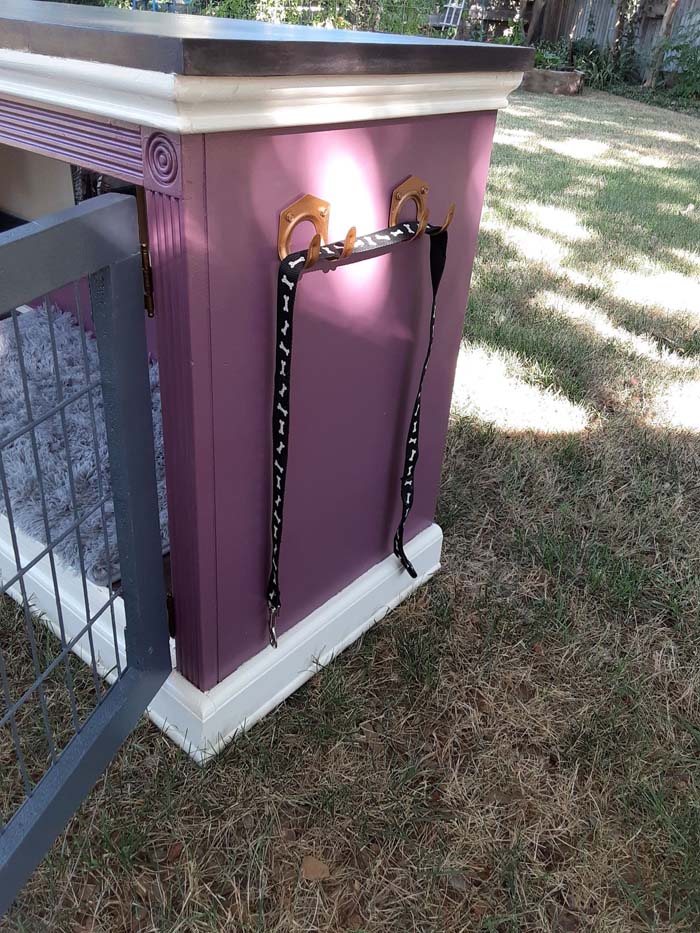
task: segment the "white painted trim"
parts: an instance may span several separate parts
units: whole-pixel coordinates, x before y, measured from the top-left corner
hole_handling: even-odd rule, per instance
[[[208,77],[182,76],[15,51],[0,48],[0,95],[20,100],[182,134],[349,123],[459,112],[498,109],[507,106],[508,94],[521,84],[523,72],[479,72],[419,75],[258,77]]]
[[[200,764],[216,754],[239,733],[250,728],[435,573],[439,569],[443,534],[435,523],[406,544],[406,552],[419,573],[416,580],[411,579],[392,554],[369,570],[279,638],[278,649],[266,648],[209,691],[201,691],[174,670],[149,707],[148,714],[152,721]],[[80,579],[57,560],[57,571],[65,631],[70,640],[85,624],[85,606]],[[48,556],[37,564],[25,577],[28,595],[54,631],[59,632],[55,597]],[[114,643],[109,613],[103,614],[92,626],[100,673],[111,681],[116,676]],[[0,579],[10,579],[16,571],[7,519],[0,514]],[[43,548],[39,543],[19,533],[19,545],[22,562],[26,564]],[[120,658],[125,661],[123,604],[118,599],[115,603]],[[88,582],[88,598],[93,613],[104,603],[106,590]],[[89,645],[86,635],[76,644],[76,654],[90,663]]]

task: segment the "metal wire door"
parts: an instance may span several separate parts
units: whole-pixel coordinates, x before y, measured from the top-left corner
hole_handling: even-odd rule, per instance
[[[0,382],[9,380],[3,397],[18,407],[20,424],[8,428],[7,411],[0,410],[0,864],[0,912],[1,916],[106,767],[171,670],[156,483],[151,402],[144,320],[143,287],[134,198],[110,194],[0,235],[0,361]],[[103,547],[107,576],[95,583],[86,562],[87,537]],[[88,434],[76,432],[75,411]]]

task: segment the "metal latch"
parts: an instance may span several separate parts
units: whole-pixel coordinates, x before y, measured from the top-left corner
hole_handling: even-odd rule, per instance
[[[141,242],[140,245],[142,268],[144,289],[144,304],[146,312],[149,318],[155,317],[155,311],[153,291],[153,276],[148,243]]]

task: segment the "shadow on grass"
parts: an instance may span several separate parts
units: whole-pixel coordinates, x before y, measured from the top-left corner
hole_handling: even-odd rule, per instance
[[[480,235],[480,261],[475,269],[464,331],[465,338],[515,353],[533,368],[533,377],[541,386],[557,388],[574,401],[592,401],[607,407],[610,394],[620,381],[636,371],[644,371],[659,378],[670,375],[694,361],[700,350],[700,334],[697,321],[688,315],[653,309],[611,296],[604,282],[596,284],[572,282],[573,266],[561,267],[555,271],[546,263],[525,260],[516,245],[508,242],[501,231],[485,230]],[[587,316],[585,307],[575,308],[576,313],[569,315],[543,302],[550,295],[565,303],[587,306],[592,313]],[[649,338],[648,359],[631,345],[635,338]],[[595,319],[603,316],[606,328],[601,335],[594,332]],[[674,360],[664,359],[664,354],[675,354]]]
[[[538,712],[549,725],[536,740],[525,716],[511,718],[512,738],[503,756],[522,777],[523,760],[545,759],[544,771],[568,774],[579,793],[596,801],[597,814],[582,835],[565,833],[536,851],[551,871],[576,866],[583,876],[593,861],[603,862],[602,839],[616,837],[616,853],[607,864],[606,896],[627,916],[622,928],[693,930],[700,919],[700,873],[697,868],[700,710],[695,698],[700,608],[700,445],[697,434],[680,432],[647,420],[654,394],[671,379],[697,377],[697,321],[687,314],[624,299],[610,290],[610,269],[637,269],[646,252],[658,266],[694,276],[695,219],[681,214],[699,174],[690,168],[644,169],[614,165],[600,167],[549,151],[543,161],[515,146],[498,145],[495,161],[505,185],[493,181],[465,327],[466,342],[518,362],[525,379],[589,407],[588,428],[554,435],[538,429],[538,412],[534,409],[530,430],[513,431],[468,414],[454,417],[449,434],[438,517],[446,536],[446,576],[434,585],[451,592],[457,622],[478,630],[476,664],[482,685],[497,680],[502,690],[515,680],[523,709],[532,708],[533,671],[547,672],[549,703]],[[489,929],[523,929],[533,889],[533,823],[525,816],[506,860],[509,883]],[[527,218],[530,200],[569,208],[589,236],[576,241]],[[566,870],[564,905],[575,930],[595,923],[596,907],[571,891],[572,877]],[[517,239],[529,230],[541,238],[536,248],[555,244],[548,257],[527,256],[528,244]],[[506,122],[534,125],[537,109],[519,106]],[[573,189],[589,190],[588,196],[572,199]],[[625,125],[604,121],[624,135]],[[529,808],[538,807],[530,785]],[[656,209],[670,204],[675,214]]]

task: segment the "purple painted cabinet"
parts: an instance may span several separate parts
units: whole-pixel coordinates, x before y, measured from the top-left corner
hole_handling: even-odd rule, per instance
[[[431,117],[273,134],[265,130],[205,137],[215,487],[217,592],[220,607],[236,606],[235,614],[220,611],[216,633],[220,678],[266,644],[265,586],[269,557],[271,379],[277,257],[270,245],[276,242],[279,207],[308,190],[331,202],[331,240],[339,239],[355,224],[359,235],[386,227],[390,194],[396,183],[412,173],[430,181],[429,201],[436,218],[444,217],[452,201],[457,203],[440,297],[435,342],[425,389],[415,503],[408,524],[409,538],[433,522],[451,393],[496,115],[491,112]],[[291,428],[284,536],[280,574],[285,599],[279,625],[282,631],[299,621],[390,553],[400,513],[399,481],[403,464],[405,439],[428,338],[430,304],[429,243],[425,237],[386,254],[328,272],[310,271],[301,278],[296,306]]]
[[[410,174],[428,180],[431,222],[437,222],[456,203],[438,309],[434,349],[424,389],[419,464],[407,539],[432,528],[452,389],[496,117],[529,61],[529,50],[466,43],[321,30],[7,0],[0,12],[0,140],[2,147],[106,172],[145,189],[156,310],[152,343],[161,371],[178,672],[202,691],[211,689],[267,649],[266,583],[270,559],[271,435],[278,220],[281,209],[307,191],[330,202],[330,239],[341,239],[351,225],[362,235],[386,227],[391,190]],[[388,566],[396,578],[382,605],[392,605],[409,590],[410,578],[389,563],[400,510],[399,486],[405,438],[428,336],[431,296],[426,236],[380,256],[324,272],[319,267],[302,275],[296,307],[291,431],[281,575],[284,603],[278,631],[291,633],[378,567]],[[312,230],[308,227],[294,234],[297,249]],[[370,606],[367,624],[380,613]]]

